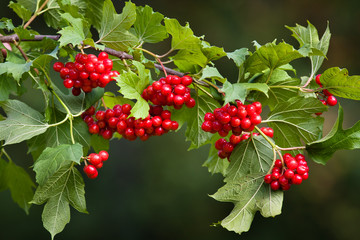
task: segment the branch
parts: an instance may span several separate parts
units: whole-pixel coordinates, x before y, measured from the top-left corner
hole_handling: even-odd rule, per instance
[[[35,35],[33,39],[20,39],[18,35],[16,34],[11,34],[13,35],[4,36],[0,36],[0,41],[4,43],[14,43],[14,41],[40,41],[44,39],[44,38],[48,38],[52,39],[56,41],[60,39],[61,35]],[[109,48],[105,47],[104,52],[105,52],[121,59],[133,59],[133,56],[125,52],[121,51],[119,51]],[[176,75],[180,77],[184,76],[185,74],[178,71],[176,71],[167,67],[164,67],[165,71],[170,74],[172,75]],[[159,70],[163,71],[163,70],[162,66],[158,64],[154,64],[155,68],[159,69]],[[90,46],[90,48],[97,50],[93,47]]]

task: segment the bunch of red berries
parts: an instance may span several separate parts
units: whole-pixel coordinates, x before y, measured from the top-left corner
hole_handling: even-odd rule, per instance
[[[325,105],[334,106],[337,104],[337,100],[335,96],[334,96],[326,89],[325,89],[320,93],[317,94],[320,95],[324,98],[319,100]],[[320,78],[321,74],[318,74],[315,79],[316,83],[321,87],[322,87],[322,85],[320,81]],[[318,113],[315,114],[317,115],[321,115],[322,113],[320,112]]]
[[[81,92],[81,90],[86,93],[91,92],[93,88],[100,87],[104,88],[112,79],[120,74],[116,71],[112,71],[113,64],[112,60],[108,58],[108,54],[105,52],[100,52],[97,58],[94,54],[86,54],[78,53],[75,58],[75,62],[67,62],[65,65],[61,62],[55,62],[53,66],[54,70],[60,73],[60,77],[64,79],[63,83],[66,88],[72,88],[72,94],[77,97]]]
[[[195,99],[191,98],[189,85],[191,84],[193,80],[190,76],[186,75],[180,78],[179,76],[173,75],[167,75],[167,78],[162,78],[157,81],[153,82],[153,84],[149,86],[143,91],[142,96],[145,100],[150,101],[155,105],[168,106],[174,106],[175,109],[179,109],[185,104],[189,108],[195,107]]]
[[[98,110],[95,114],[95,108],[93,107],[89,108],[82,116],[83,120],[88,124],[90,134],[100,134],[105,139],[110,139],[116,131],[128,140],[134,140],[138,137],[145,142],[152,135],[160,136],[166,133],[170,130],[177,130],[179,123],[171,120],[171,112],[162,108],[161,106],[150,106],[149,115],[144,119],[136,119],[133,117],[129,117],[132,107],[128,104],[116,105],[112,109],[108,109],[105,111]]]
[[[224,137],[227,136],[230,131],[237,136],[241,135],[242,131],[252,131],[256,125],[260,124],[262,120],[260,114],[262,111],[262,106],[260,102],[255,102],[251,104],[247,105],[242,104],[241,101],[236,100],[237,106],[235,106],[228,104],[220,108],[215,109],[213,113],[206,113],[204,117],[204,121],[201,127],[205,132],[209,132],[214,133],[218,132],[220,136]]]
[[[108,160],[109,155],[107,151],[101,150],[98,154],[94,153],[92,153],[87,157],[85,158],[85,166],[83,170],[90,179],[93,179],[97,177],[98,175],[98,171],[97,169],[101,168],[103,166],[103,162]],[[87,160],[89,161],[89,165],[86,161]]]
[[[271,189],[276,190],[280,189],[285,190],[289,190],[292,184],[297,185],[301,184],[303,180],[308,179],[308,173],[309,169],[306,161],[304,155],[298,154],[293,158],[291,154],[287,153],[283,155],[283,158],[285,165],[283,165],[282,161],[279,159],[276,160],[271,174],[267,174],[264,178],[264,182],[270,184]]]
[[[218,139],[215,143],[215,147],[218,151],[218,156],[222,159],[227,158],[229,161],[231,154],[236,146],[241,142],[245,140],[249,139],[250,135],[249,133],[244,133],[240,136],[239,134],[239,136],[232,134],[229,139],[229,143],[225,138],[222,138]],[[272,128],[268,127],[262,127],[261,130],[264,134],[272,138],[274,133]],[[252,132],[253,136],[257,136],[261,134],[257,133],[253,133]]]

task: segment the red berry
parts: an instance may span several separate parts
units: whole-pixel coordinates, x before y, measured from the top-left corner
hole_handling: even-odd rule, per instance
[[[99,169],[103,167],[103,162],[98,163],[100,164],[95,165],[94,164],[95,168]]]
[[[293,184],[298,185],[302,183],[302,178],[299,174],[295,174],[292,178],[291,181]]]
[[[180,95],[174,95],[174,100],[173,100],[175,105],[176,105],[180,106],[184,104],[184,97]]]
[[[152,118],[152,124],[154,127],[158,127],[161,126],[162,122],[162,121],[161,117],[157,116],[156,116]]]
[[[80,95],[81,91],[80,88],[77,88],[73,87],[72,89],[72,93],[75,97],[76,96]]]
[[[325,96],[332,96],[332,94],[326,89],[324,89],[323,92]]]
[[[255,102],[251,104],[255,107],[255,109],[257,114],[260,114],[262,111],[262,104],[259,102]]]
[[[101,157],[102,161],[104,161],[108,160],[109,155],[107,151],[103,150],[101,151],[97,154]]]
[[[282,163],[280,159],[277,159],[275,162],[274,166],[281,169],[283,167]]]
[[[175,75],[174,74],[171,78],[171,83],[172,85],[176,85],[181,84],[182,80],[181,78]]]
[[[100,155],[99,154],[91,153],[89,156],[89,161],[92,165],[96,165],[102,162],[102,159]]]
[[[172,91],[172,88],[170,84],[165,84],[164,85],[163,84],[161,88],[161,92],[164,96],[168,96]]]
[[[72,88],[74,85],[74,83],[72,79],[65,79],[63,83],[66,88]]]
[[[280,175],[281,176],[280,172],[276,172],[278,171],[274,172],[271,174],[273,180],[275,180],[279,179]]]
[[[266,176],[265,174],[264,181],[264,182],[270,184],[272,181],[271,174],[267,174]]]
[[[289,181],[288,180],[284,175],[282,175],[280,176],[278,182],[279,180],[280,185],[285,186],[283,185],[288,185]]]
[[[175,131],[176,130],[177,130],[179,126],[178,122],[174,121],[172,121],[171,128],[171,130]]]
[[[105,52],[100,52],[98,56],[98,60],[103,60],[108,58],[108,54]]]
[[[277,190],[280,188],[280,185],[278,181],[274,181],[272,182],[271,182],[270,186],[272,190],[276,191]]]
[[[103,134],[101,134],[104,139],[111,139],[113,134],[110,130],[106,130],[101,133]]]
[[[97,174],[98,171],[97,170],[94,166],[89,164],[90,165],[85,166],[83,170],[84,170],[85,173],[89,176],[91,176]]]
[[[122,110],[124,114],[130,114],[130,112],[132,108],[130,104],[125,104],[122,106]]]
[[[105,112],[100,110],[96,112],[95,117],[97,120],[104,120],[105,118]]]
[[[228,142],[226,142],[223,146],[222,150],[225,152],[230,153],[234,150],[234,146],[230,143]]]
[[[180,95],[182,96],[184,95],[186,91],[186,87],[184,85],[180,84],[178,85],[176,85],[175,89],[174,87],[174,92],[176,95]]]
[[[308,178],[308,172],[307,172],[302,175],[301,176],[303,180],[309,179]]]
[[[320,78],[321,74],[318,74],[315,78],[316,83],[319,85],[321,85]]]
[[[53,64],[53,68],[56,72],[60,72],[60,71],[64,66],[65,65],[61,62],[56,62]]]
[[[89,132],[92,134],[98,134],[100,129],[98,125],[95,123],[94,123],[90,125],[89,128]]]
[[[240,136],[232,135],[231,134],[229,141],[230,139],[230,142],[234,145],[236,145],[240,143],[241,139],[241,137]]]
[[[296,161],[300,162],[298,161],[302,160],[305,160],[305,156],[302,154],[297,154],[295,157]]]
[[[243,120],[242,118],[241,124],[241,128],[245,130],[249,128],[250,127],[252,122],[251,121],[249,118],[244,118]]]
[[[335,106],[337,104],[337,100],[335,96],[329,96],[326,101],[326,103],[330,106]]]
[[[260,115],[254,114],[250,117],[252,118],[250,119],[252,124],[255,125],[257,125],[261,123],[262,119]]]
[[[289,169],[294,170],[298,167],[298,162],[294,159],[289,161],[286,163],[286,164]]]
[[[232,117],[230,123],[232,127],[236,127],[240,126],[241,122],[240,118],[236,117]]]
[[[294,175],[294,171],[293,171],[289,169],[287,169],[284,174],[285,178],[289,179],[293,179],[292,178]]]
[[[106,69],[104,70],[111,71],[113,66],[113,61],[110,59],[104,59],[103,62],[103,64],[105,68]]]
[[[195,99],[191,98],[189,100],[185,102],[186,106],[189,108],[193,108],[196,104]]]
[[[190,76],[186,75],[181,78],[181,83],[185,86],[187,86],[191,84],[192,82],[192,78]]]
[[[306,170],[308,170],[306,166],[301,165],[297,167],[296,172],[301,175],[302,175],[308,171]]]

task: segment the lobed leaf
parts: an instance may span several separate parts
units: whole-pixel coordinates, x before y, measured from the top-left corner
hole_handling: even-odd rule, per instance
[[[41,154],[36,161],[34,165],[34,170],[36,173],[36,180],[39,185],[44,185],[47,179],[53,175],[57,170],[63,166],[73,162],[80,164],[80,160],[83,154],[82,144],[77,143],[72,145],[68,144],[64,144],[57,146],[54,148],[49,147],[44,150]]]
[[[144,65],[139,62],[133,61],[133,63],[136,67],[138,71],[138,74],[130,71],[128,72],[124,72],[119,76],[115,79],[117,80],[117,84],[120,88],[119,92],[126,98],[131,99],[135,99],[136,102],[132,109],[131,115],[137,118],[146,118],[148,114],[149,110],[149,104],[143,99],[141,95],[146,86],[148,85],[151,77],[150,75],[150,71],[146,69]]]
[[[18,82],[19,82],[23,74],[29,71],[30,71],[30,66],[32,65],[32,61],[24,63],[16,63],[10,62],[0,63],[0,75],[5,74],[10,75]]]
[[[154,12],[152,8],[146,5],[145,7],[138,6],[136,9],[136,20],[134,24],[134,28],[131,29],[134,34],[139,40],[139,42],[157,43],[167,38],[168,36],[165,26],[161,24],[162,20],[165,19],[163,15],[157,12]]]
[[[0,75],[0,101],[4,101],[8,99],[10,94],[10,93],[15,92],[17,91],[17,87],[16,83],[14,79],[3,74],[4,75]]]
[[[100,27],[99,36],[99,42],[104,44],[113,49],[121,51],[127,51],[129,46],[134,46],[138,41],[137,37],[128,31],[135,22],[136,18],[136,5],[130,2],[126,2],[125,6],[121,14],[117,14],[111,0],[106,0],[104,3]]]
[[[360,76],[358,75],[349,76],[347,69],[342,69],[335,67],[326,70],[323,74],[321,74],[320,80],[324,88],[328,89],[328,91],[334,95],[345,98],[356,100],[360,100]]]
[[[225,93],[225,103],[232,102],[236,100],[240,100],[241,102],[245,102],[245,99],[250,92],[251,91],[257,91],[261,92],[267,96],[268,98],[268,92],[269,88],[267,84],[263,83],[239,83],[231,84],[230,82],[226,81],[224,84],[222,89]]]
[[[343,108],[339,105],[338,113],[338,117],[330,132],[326,136],[319,140],[311,142],[306,145],[306,149],[310,157],[317,163],[326,164],[327,162],[337,150],[345,149],[349,150],[358,149],[360,148],[360,121],[350,128],[344,130],[342,126],[343,124]]]
[[[67,46],[65,45],[71,44],[74,46],[81,45],[83,41],[86,37],[84,30],[85,26],[86,28],[86,24],[83,19],[79,18],[76,18],[72,17],[72,15],[68,13],[65,13],[60,15],[62,19],[66,20],[71,25],[61,29],[61,30],[57,32],[62,35],[61,36],[59,40],[60,44],[60,47]]]

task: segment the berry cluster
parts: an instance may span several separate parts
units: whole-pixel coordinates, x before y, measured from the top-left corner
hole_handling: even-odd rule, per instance
[[[178,122],[171,120],[171,112],[162,108],[162,106],[150,106],[149,115],[144,119],[136,119],[133,117],[129,117],[132,107],[128,103],[123,105],[115,105],[112,109],[108,109],[105,111],[100,110],[95,113],[95,109],[93,106],[84,112],[82,116],[83,120],[87,123],[91,134],[100,134],[104,139],[108,139],[112,138],[114,132],[117,132],[123,136],[126,140],[134,140],[138,137],[145,142],[152,135],[160,136],[166,133],[170,130],[176,130],[179,126]]]
[[[317,95],[320,95],[324,98],[319,100],[325,105],[334,106],[337,104],[337,100],[335,96],[333,96],[327,89],[323,89],[322,92]],[[321,87],[322,87],[322,85],[320,81],[320,78],[321,74],[318,74],[315,79],[316,83]],[[317,115],[321,115],[322,113],[320,112],[318,113],[314,113]]]
[[[75,58],[75,62],[67,62],[65,65],[61,62],[55,62],[53,66],[54,70],[60,73],[60,77],[64,79],[63,83],[66,88],[72,88],[72,94],[77,97],[81,92],[81,90],[86,93],[91,92],[93,88],[100,87],[104,88],[112,79],[120,74],[116,71],[112,71],[113,64],[112,60],[108,58],[108,54],[105,52],[100,52],[97,58],[94,54],[88,54],[78,53]]]
[[[222,138],[218,139],[215,143],[215,147],[218,151],[218,156],[222,159],[226,158],[229,160],[231,154],[236,146],[241,142],[248,139],[251,135],[248,133],[244,133],[240,136],[239,134],[239,136],[232,134],[229,139],[229,143],[225,138]],[[272,138],[274,133],[272,128],[268,127],[262,127],[261,130],[264,134]],[[253,136],[257,136],[261,134],[257,133],[253,133],[252,132]]]
[[[264,178],[264,182],[270,184],[271,190],[277,190],[281,188],[283,190],[289,190],[292,184],[297,185],[301,184],[303,180],[308,179],[308,173],[309,169],[306,161],[304,155],[298,154],[293,158],[291,154],[287,153],[283,155],[283,158],[285,165],[283,165],[282,161],[279,159],[276,160],[271,174],[267,174]]]
[[[242,131],[252,131],[256,125],[260,124],[262,120],[260,114],[262,111],[262,106],[260,102],[255,102],[251,104],[247,105],[242,104],[241,102],[237,100],[237,106],[235,106],[228,104],[220,108],[215,109],[213,113],[205,113],[204,121],[201,127],[205,132],[209,132],[214,133],[218,132],[220,136],[224,137],[227,136],[230,131],[237,136],[241,135]]]
[[[87,176],[91,179],[93,179],[97,177],[98,175],[98,171],[97,169],[101,168],[103,166],[103,162],[108,160],[109,155],[107,151],[101,150],[98,154],[94,153],[92,153],[87,157],[85,159],[85,166],[83,170]],[[87,160],[89,161],[89,165],[86,161]]]
[[[185,104],[189,108],[195,107],[195,99],[191,98],[189,85],[191,84],[193,80],[190,76],[186,75],[181,78],[175,75],[167,75],[167,78],[162,78],[154,82],[150,85],[143,91],[142,96],[145,100],[150,101],[155,105],[168,106],[174,106],[175,109],[179,109]]]

